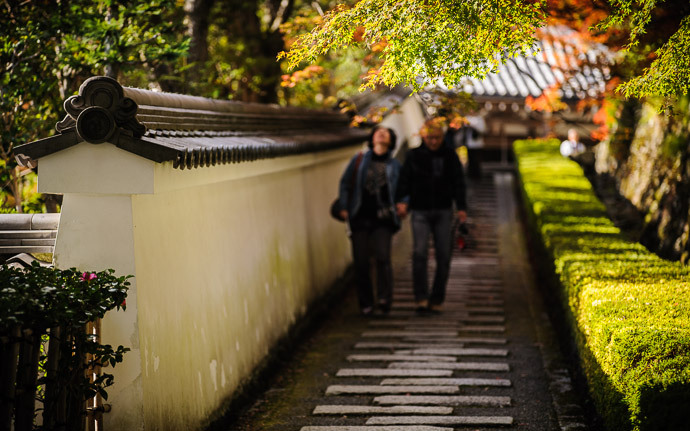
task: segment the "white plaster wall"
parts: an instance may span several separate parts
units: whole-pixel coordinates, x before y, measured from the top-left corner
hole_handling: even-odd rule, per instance
[[[349,247],[343,230],[334,228],[327,211],[333,191],[326,200],[304,187],[304,183],[336,182],[342,162],[329,167],[302,168],[152,195],[140,195],[133,198],[138,291],[146,423],[148,429],[190,429],[202,421],[227,399],[268,352],[271,346],[306,312],[307,306],[342,274],[349,262]]]
[[[43,158],[39,162],[39,192],[64,193],[61,218],[53,258],[55,266],[61,268],[75,267],[82,270],[99,271],[110,268],[115,270],[117,275],[136,275],[131,198],[130,193],[149,193],[153,191],[154,163],[119,149],[109,144],[95,145],[83,143]],[[133,277],[128,294],[126,310],[108,312],[102,321],[101,328],[102,342],[116,347],[122,345],[132,349],[124,356],[126,361],[106,371],[115,375],[116,385],[107,389],[109,396],[107,402],[113,406],[112,412],[104,415],[105,425],[112,429],[143,430],[143,396],[141,376],[141,357],[139,349],[139,334],[137,318],[137,280]]]
[[[114,369],[115,385],[108,390],[112,411],[104,416],[106,429],[182,430],[197,429],[241,385],[274,344],[306,312],[308,305],[325,292],[350,264],[350,248],[344,225],[332,220],[327,213],[343,169],[358,147],[305,155],[183,171],[172,168],[171,163],[154,164],[110,145],[82,144],[40,160],[40,190],[65,194],[55,254],[57,267],[75,266],[86,271],[113,268],[121,275],[135,274],[125,312],[110,312],[103,321],[103,342],[133,348]],[[125,194],[114,194],[120,182]]]
[[[117,275],[132,275],[136,274],[131,199],[129,195],[95,194],[77,194],[69,193],[64,196],[60,223],[53,257],[55,265],[60,268],[76,267],[82,270],[99,271],[110,268],[115,270]],[[138,300],[136,279],[130,279],[131,285],[128,293],[126,310],[110,311],[101,322],[101,342],[115,346],[124,345],[132,350],[125,355],[125,361],[114,368],[107,368],[107,372],[115,375],[117,384],[107,389],[109,396],[107,402],[113,406],[113,411],[103,417],[109,429],[123,429],[134,430],[143,429],[143,397],[141,377],[141,357],[139,347],[139,335],[137,317],[137,304]]]
[[[395,112],[385,117],[381,124],[394,130],[398,138],[398,149],[407,140],[409,148],[415,148],[421,144],[421,138],[418,132],[424,123],[425,119],[420,103],[414,95],[406,98],[400,106]]]
[[[60,194],[77,193],[119,194],[152,193],[154,185],[154,162],[122,150],[108,143],[94,145],[83,142],[74,146],[40,159],[39,166],[38,191],[42,193],[56,193]]]

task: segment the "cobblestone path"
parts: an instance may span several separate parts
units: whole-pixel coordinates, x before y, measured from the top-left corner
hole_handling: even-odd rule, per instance
[[[350,298],[302,349],[296,360],[274,386],[233,429],[296,431],[399,431],[484,430],[492,429],[531,430],[585,429],[579,420],[577,408],[559,406],[554,390],[569,391],[567,374],[560,375],[560,389],[554,386],[553,358],[544,349],[548,335],[548,323],[534,288],[518,221],[511,173],[496,172],[471,185],[469,193],[468,249],[454,249],[446,300],[442,314],[419,316],[414,309],[408,234],[396,239],[395,279],[394,308],[388,316],[358,317],[354,298]]]

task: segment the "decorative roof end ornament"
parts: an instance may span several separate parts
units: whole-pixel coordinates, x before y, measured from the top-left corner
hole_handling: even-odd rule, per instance
[[[147,128],[136,119],[137,105],[131,98],[125,97],[122,86],[114,79],[103,76],[88,78],[81,86],[78,95],[69,97],[64,103],[64,108],[67,114],[64,119],[56,124],[57,131],[61,133],[75,129],[80,138],[89,143],[98,144],[105,142],[118,143],[120,133],[136,138],[143,136]]]

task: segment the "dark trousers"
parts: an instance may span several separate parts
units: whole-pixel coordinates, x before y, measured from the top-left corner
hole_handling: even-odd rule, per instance
[[[377,296],[379,305],[390,306],[392,298],[393,281],[391,259],[391,243],[393,232],[392,228],[387,226],[354,229],[351,236],[356,282],[360,309],[374,306],[374,292],[372,284],[370,260],[372,253],[375,260]]]
[[[444,303],[447,280],[449,276],[452,240],[451,231],[452,227],[453,213],[451,209],[441,210],[413,210],[411,217],[413,240],[413,276],[414,294],[417,301],[429,300],[430,305],[436,305]],[[435,251],[436,269],[431,291],[429,294],[428,283],[428,253],[430,236],[432,236]]]

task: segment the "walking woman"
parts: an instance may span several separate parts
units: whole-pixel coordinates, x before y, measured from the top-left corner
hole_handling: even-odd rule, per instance
[[[401,167],[398,161],[391,156],[396,144],[396,136],[393,130],[378,126],[373,129],[369,139],[369,150],[354,156],[347,167],[340,181],[339,194],[340,207],[345,209],[339,214],[349,222],[360,310],[363,315],[373,315],[376,302],[382,314],[387,314],[391,308],[393,282],[391,260],[391,242],[393,234],[400,229],[400,221],[394,207],[393,199]],[[374,292],[370,273],[370,260],[372,253],[375,260],[377,298],[375,303]]]

